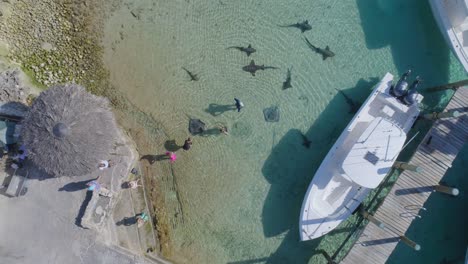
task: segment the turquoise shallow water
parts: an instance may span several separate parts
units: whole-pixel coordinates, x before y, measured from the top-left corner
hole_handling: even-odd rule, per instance
[[[325,261],[315,251],[321,248],[333,253],[349,231],[353,223],[346,223],[328,237],[299,244],[298,220],[301,203],[309,182],[324,156],[352,116],[344,99],[336,90],[342,90],[358,103],[364,101],[374,84],[388,71],[398,75],[410,68],[424,79],[424,87],[460,80],[465,76],[461,67],[445,45],[425,1],[377,1],[373,0],[343,1],[297,1],[293,4],[282,1],[224,0],[125,1],[108,20],[105,30],[106,64],[110,72],[112,84],[145,112],[155,117],[169,137],[181,144],[188,135],[187,126],[189,117],[201,118],[214,133],[204,137],[195,137],[192,149],[188,152],[179,152],[179,159],[172,167],[172,173],[177,176],[177,190],[169,182],[161,181],[165,185],[168,216],[173,224],[171,235],[176,261],[182,263],[318,263]],[[304,44],[303,35],[320,48],[328,45],[337,55],[324,61]],[[254,77],[240,69],[251,61],[281,68],[259,72]],[[281,118],[278,123],[265,123],[262,110],[272,106],[279,106]],[[303,34],[295,28],[281,28],[276,25],[295,23],[309,19],[313,29]],[[235,50],[226,50],[230,46],[245,46],[250,43],[258,51],[249,57]],[[436,106],[444,95],[440,94],[426,94],[423,108]],[[240,113],[225,110],[234,103],[233,97],[239,98],[247,105]],[[292,88],[285,91],[281,89],[288,67],[292,67]],[[217,135],[215,127],[220,124],[228,125],[230,136]],[[302,146],[300,132],[305,133],[313,143],[309,150]],[[200,81],[192,82],[181,67],[185,67],[199,75]],[[173,201],[177,195],[183,208],[183,222]],[[154,152],[164,152],[163,146],[153,145]],[[155,166],[170,166],[158,162]]]

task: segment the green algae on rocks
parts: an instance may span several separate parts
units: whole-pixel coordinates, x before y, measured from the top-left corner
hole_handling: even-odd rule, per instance
[[[99,41],[102,33],[95,25],[97,14],[101,9],[98,3],[89,4],[85,1],[57,1],[35,0],[25,0],[21,1],[10,1],[7,5],[9,12],[0,18],[0,38],[9,45],[9,59],[20,64],[25,72],[42,88],[60,83],[75,82],[84,85],[91,91],[97,93],[102,93],[104,88],[103,81],[107,76],[101,61],[102,49]]]

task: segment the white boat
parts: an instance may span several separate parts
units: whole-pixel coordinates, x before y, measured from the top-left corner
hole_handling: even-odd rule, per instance
[[[321,164],[308,188],[302,206],[299,224],[300,237],[302,241],[314,239],[327,234],[350,216],[372,189],[376,188],[388,173],[403,147],[409,131],[420,113],[418,105],[423,97],[416,92],[416,87],[419,82],[419,77],[410,85],[405,81],[411,71],[407,71],[393,87],[393,76],[388,72],[376,86],[371,94],[339,137]]]
[[[467,248],[465,256],[465,264],[468,264],[468,248]]]
[[[462,64],[466,72],[468,73],[468,0],[429,0],[433,14],[442,33],[448,44],[458,59]]]

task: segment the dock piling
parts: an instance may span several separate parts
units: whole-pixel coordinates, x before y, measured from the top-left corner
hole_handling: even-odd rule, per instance
[[[432,87],[427,89],[428,92],[434,92],[441,91],[449,89],[451,89],[455,90],[463,86],[464,86],[468,85],[468,79],[464,80],[456,82],[443,85]]]
[[[451,195],[453,196],[457,196],[459,194],[459,190],[456,188],[446,186],[442,185],[438,184],[440,185],[435,185],[434,188],[435,191]]]
[[[454,111],[440,112],[439,113],[435,112],[423,115],[424,118],[430,120],[435,120],[443,118],[455,118],[459,116],[460,116],[460,112],[453,110]]]
[[[420,173],[421,172],[424,170],[421,167],[407,163],[403,162],[396,161],[393,166],[394,168],[398,169],[407,170]]]
[[[320,253],[324,256],[327,261],[327,264],[337,264],[337,262],[333,260],[333,258],[324,250],[320,250]]]
[[[421,248],[421,246],[415,242],[406,237],[407,236],[401,235],[403,236],[400,236],[401,241],[403,242],[410,247],[417,251],[419,251]]]
[[[377,219],[372,215],[368,213],[368,212],[364,210],[360,210],[360,213],[363,217],[371,222],[380,228],[383,229],[385,228],[385,223]]]

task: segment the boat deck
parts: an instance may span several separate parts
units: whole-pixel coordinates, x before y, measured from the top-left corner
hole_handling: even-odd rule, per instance
[[[420,173],[412,172],[407,170],[402,173],[381,206],[373,216],[392,227],[381,229],[372,223],[368,224],[351,250],[341,263],[347,264],[362,263],[370,263],[374,264],[385,263],[399,242],[399,235],[405,234],[415,217],[432,192],[427,192],[427,186],[437,185],[445,174],[468,138],[468,88],[464,87],[457,90],[446,108],[446,111],[457,110],[462,114],[457,118],[443,119],[436,121],[412,157],[410,163],[419,166],[424,170]],[[424,248],[423,241],[418,241],[417,237],[409,238],[421,243]]]

